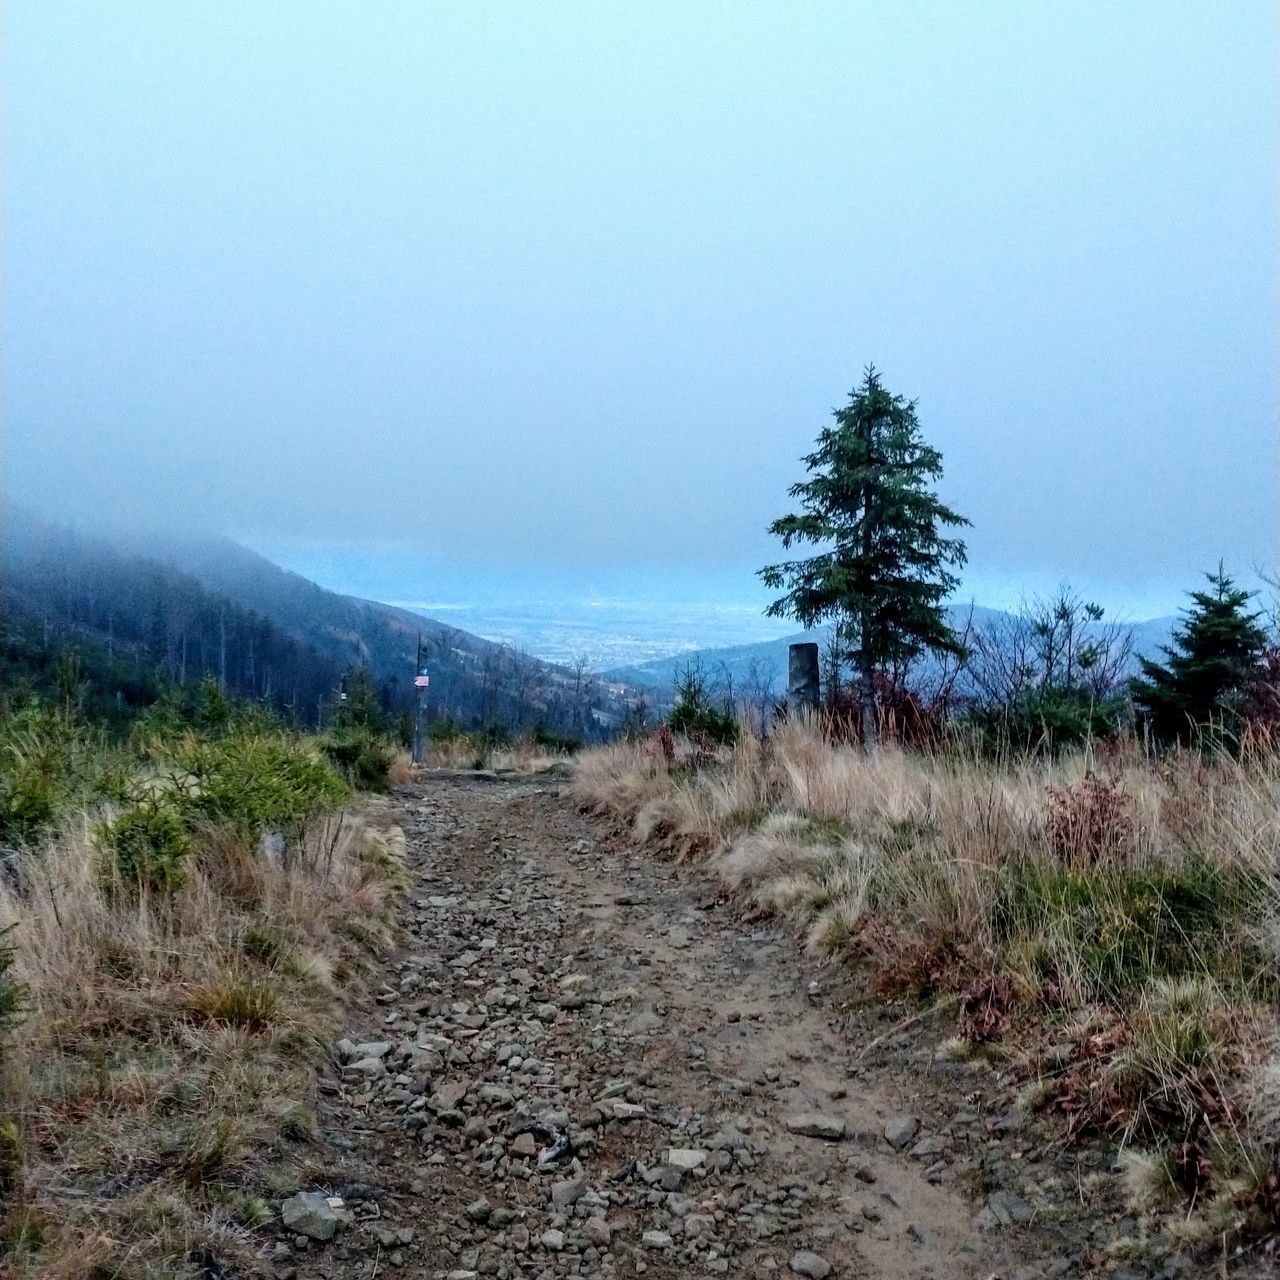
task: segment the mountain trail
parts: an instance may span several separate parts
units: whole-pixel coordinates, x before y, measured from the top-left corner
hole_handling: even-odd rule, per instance
[[[745,921],[706,874],[655,860],[576,814],[557,780],[428,773],[391,802],[405,828],[412,883],[402,905],[403,945],[349,1017],[324,1094],[321,1121],[334,1153],[314,1185],[341,1205],[319,1204],[311,1235],[324,1237],[326,1215],[339,1220],[337,1240],[320,1246],[299,1233],[276,1244],[276,1274],[304,1276],[744,1276],[1009,1278],[1079,1274],[1044,1198],[1037,1200],[1018,1119],[989,1113],[957,1064],[938,1064],[896,1015],[850,1013],[836,967],[807,960],[784,929]]]

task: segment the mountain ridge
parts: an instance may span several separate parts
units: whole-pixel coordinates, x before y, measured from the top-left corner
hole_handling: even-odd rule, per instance
[[[789,646],[796,643],[815,642],[824,646],[833,628],[826,626],[809,631],[802,630],[776,639],[723,647],[696,649],[639,662],[612,667],[602,672],[603,678],[668,692],[683,671],[692,665],[701,667],[712,679],[724,683],[731,681],[735,688],[769,681],[779,695],[785,688]],[[1170,615],[1131,622],[1116,622],[1132,637],[1134,656],[1154,656],[1169,640],[1177,616]],[[1016,616],[1009,611],[968,604],[947,606],[952,627],[962,633],[968,620],[979,626],[994,624]]]
[[[431,679],[430,714],[447,714],[466,724],[498,723],[515,729],[537,725],[595,736],[626,713],[628,691],[533,658],[441,622],[385,604],[330,591],[230,539],[216,535],[156,534],[139,530],[75,528],[8,504],[2,516],[6,629],[30,661],[48,666],[54,652],[73,647],[93,654],[94,661],[126,659],[131,697],[143,698],[158,669],[178,684],[213,674],[244,696],[268,698],[308,722],[323,718],[322,704],[354,666],[368,667],[389,713],[402,713],[412,705],[418,636],[423,637]],[[229,619],[233,640],[229,673],[226,638]]]

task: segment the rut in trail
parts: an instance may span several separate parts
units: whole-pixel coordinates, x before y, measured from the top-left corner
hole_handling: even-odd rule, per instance
[[[1032,1212],[1018,1195],[976,1199],[962,1142],[910,1101],[920,1070],[900,1081],[859,1064],[860,1047],[818,972],[783,931],[744,921],[699,872],[671,867],[613,840],[575,813],[557,782],[432,775],[397,796],[413,878],[403,908],[404,939],[368,999],[348,1012],[348,1043],[326,1089],[322,1122],[337,1148],[327,1187],[344,1195],[352,1222],[333,1245],[278,1259],[280,1270],[308,1276],[687,1276],[1017,1277],[1046,1273],[1009,1260],[1032,1249],[1049,1263],[1054,1249],[1018,1223]],[[557,1133],[568,1133],[572,1153],[541,1171],[536,1158]]]

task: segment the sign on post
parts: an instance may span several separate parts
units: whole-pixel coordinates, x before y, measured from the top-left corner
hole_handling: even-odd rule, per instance
[[[419,634],[415,662],[415,670],[414,685],[416,692],[412,755],[414,763],[420,765],[425,763],[424,736],[424,720],[425,702],[429,685],[428,669],[424,662],[425,654],[421,636]]]

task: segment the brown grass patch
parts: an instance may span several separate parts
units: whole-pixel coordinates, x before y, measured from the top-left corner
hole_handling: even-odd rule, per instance
[[[252,1234],[264,1221],[266,1197],[286,1186],[315,1125],[310,1111],[318,1064],[337,1027],[334,976],[351,975],[364,961],[352,932],[373,940],[385,935],[400,843],[344,814],[314,824],[276,861],[225,829],[203,834],[184,883],[173,895],[112,893],[87,818],[25,858],[23,891],[0,885],[0,924],[14,924],[14,977],[26,987],[29,1007],[3,1057],[5,1113],[0,1119],[0,1176],[6,1191],[5,1267],[15,1276],[83,1276],[92,1274],[171,1275],[183,1268],[191,1248],[211,1248],[218,1257],[248,1268],[254,1252]]]

